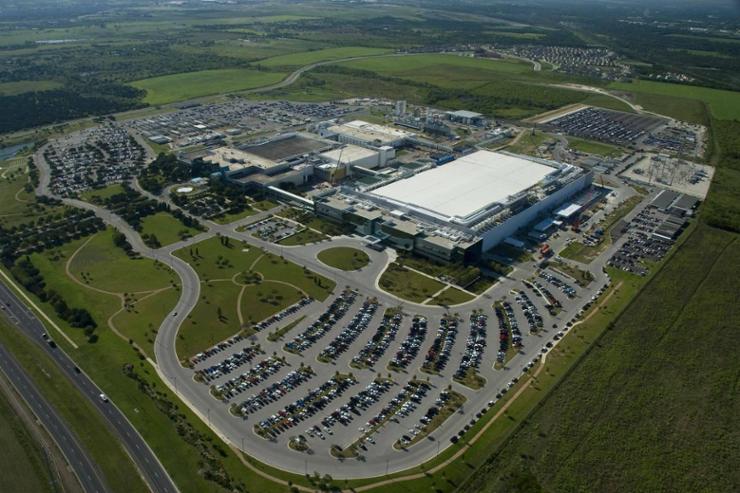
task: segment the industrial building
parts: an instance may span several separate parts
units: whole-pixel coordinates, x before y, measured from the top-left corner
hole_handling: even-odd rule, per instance
[[[250,145],[235,147],[224,146],[209,150],[203,159],[219,166],[221,174],[231,181],[246,186],[257,186],[266,187],[283,185],[289,183],[297,186],[307,183],[312,176],[316,162],[312,157],[319,153],[331,150],[337,143],[306,134],[293,132],[280,135],[272,139]]]
[[[318,128],[320,137],[336,140],[343,143],[352,144],[365,147],[377,147],[388,146],[397,148],[405,144],[413,134],[386,126],[370,123],[360,120],[355,120],[345,123],[329,125],[322,125]]]
[[[427,169],[407,177],[394,177],[387,183],[368,192],[347,188],[316,200],[315,207],[317,214],[335,220],[355,225],[357,232],[399,248],[438,260],[448,261],[472,259],[539,219],[591,184],[592,173],[571,165],[499,152],[477,151],[441,166]]]

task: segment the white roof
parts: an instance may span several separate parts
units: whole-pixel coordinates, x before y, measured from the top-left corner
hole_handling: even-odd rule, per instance
[[[346,123],[329,127],[330,131],[336,133],[345,135],[368,142],[378,141],[382,144],[392,143],[410,136],[408,132],[382,125],[374,124],[359,120],[354,120]]]
[[[572,203],[562,207],[556,211],[556,215],[560,217],[568,218],[570,217],[581,209],[581,205]]]
[[[447,112],[448,114],[463,118],[477,118],[482,116],[482,114],[476,112],[465,110],[457,110],[455,111],[451,111]]]
[[[428,170],[377,189],[371,192],[381,197],[427,210],[449,218],[457,217],[464,218],[494,203],[505,203],[507,198],[532,187],[557,170],[553,168],[526,158],[488,151],[477,151],[442,166]]]
[[[351,144],[349,144],[342,147],[325,152],[320,154],[321,156],[334,163],[338,162],[340,158],[343,163],[352,163],[364,159],[377,156],[379,152],[359,146]]]

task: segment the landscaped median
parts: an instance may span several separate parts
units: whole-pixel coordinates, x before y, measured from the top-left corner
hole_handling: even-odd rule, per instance
[[[358,249],[350,247],[336,247],[323,250],[316,256],[323,263],[334,268],[346,271],[352,271],[361,269],[368,265],[370,261],[369,256],[364,252]]]
[[[421,303],[444,288],[444,284],[436,280],[408,269],[395,262],[390,264],[381,277],[379,283],[380,287],[386,291],[400,298],[417,303]]]

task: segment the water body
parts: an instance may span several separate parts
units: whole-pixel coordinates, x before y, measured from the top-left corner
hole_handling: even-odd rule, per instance
[[[32,144],[29,142],[6,147],[0,147],[0,161],[1,161],[13,158],[26,148]]]

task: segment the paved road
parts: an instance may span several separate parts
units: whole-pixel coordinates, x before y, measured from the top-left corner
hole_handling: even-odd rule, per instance
[[[100,413],[132,459],[152,491],[166,493],[175,493],[179,490],[172,481],[164,468],[141,436],[118,408],[111,402],[102,402],[99,396],[102,392],[84,372],[77,372],[75,363],[60,347],[52,348],[41,336],[47,330],[30,310],[18,299],[13,291],[4,284],[0,283],[0,302],[13,323],[23,335],[39,345],[55,362],[62,372],[94,406]]]
[[[105,484],[97,466],[80,445],[75,435],[56,411],[42,396],[40,392],[9,351],[0,343],[0,370],[8,379],[30,408],[39,421],[53,439],[69,464],[85,492],[90,493],[104,493],[110,491]]]

